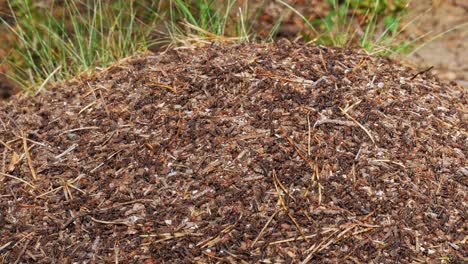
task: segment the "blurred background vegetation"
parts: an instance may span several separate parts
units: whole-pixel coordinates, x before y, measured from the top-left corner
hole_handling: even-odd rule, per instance
[[[401,19],[406,13],[408,3],[404,0],[189,0],[162,0],[158,1],[136,0],[45,0],[39,1],[25,0],[0,1],[1,31],[4,40],[0,46],[1,66],[0,70],[18,87],[35,94],[50,82],[67,79],[81,73],[90,73],[121,59],[149,49],[156,52],[171,46],[186,45],[202,45],[211,41],[271,41],[278,38],[285,37],[291,40],[343,47],[361,48],[370,53],[385,55],[407,52],[416,41],[403,41],[398,37],[402,29]]]

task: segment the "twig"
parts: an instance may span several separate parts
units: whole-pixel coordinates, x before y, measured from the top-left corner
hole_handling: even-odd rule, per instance
[[[86,110],[91,107],[95,104],[96,104],[97,101],[96,100],[92,102],[79,111],[78,114],[79,115]]]
[[[335,119],[321,119],[323,120],[319,120],[314,123],[313,128],[322,124],[333,124],[345,126],[356,126],[356,124],[355,123],[351,121],[347,121]]]
[[[8,242],[5,244],[1,246],[0,247],[0,251],[1,251],[7,248],[13,241],[9,241],[11,242]]]
[[[161,239],[159,239],[153,242],[154,243],[158,243],[169,240],[183,237],[188,236],[200,236],[200,234],[198,234],[190,232],[185,232],[187,233],[176,233],[170,234],[172,233],[151,234],[145,235],[140,235],[140,237],[145,238],[150,238],[157,237]]]
[[[325,70],[325,72],[329,73],[328,72],[328,71],[323,55],[322,50],[323,49],[319,48],[319,51],[322,64]]]
[[[75,149],[78,145],[79,144],[74,144],[71,146],[63,152],[55,157],[56,160],[57,158],[57,160],[64,156]]]
[[[71,224],[75,219],[85,216],[89,214],[89,212],[81,212],[79,213],[78,213],[71,217],[65,222],[61,225],[60,229],[62,230],[66,228],[67,228],[67,226]]]
[[[31,238],[29,239],[25,242],[25,244],[22,249],[20,253],[19,253],[17,258],[15,262],[13,263],[15,264],[19,263],[21,258],[24,254],[26,251],[27,247],[31,241]]]
[[[160,87],[165,88],[174,93],[178,93],[177,92],[176,88],[173,87],[167,84],[159,82],[150,82],[145,84],[148,85],[155,87]]]
[[[61,132],[59,135],[62,135],[68,133],[84,130],[100,129],[99,128],[99,127],[92,126],[90,127],[84,127],[72,129]]]
[[[236,221],[235,223],[229,225],[224,229],[215,237],[214,238],[210,237],[209,239],[202,241],[195,245],[198,247],[204,248],[207,247],[211,247],[218,243],[218,242],[222,240],[220,239],[224,236],[230,233],[239,222],[242,218],[243,214],[241,213],[239,217]]]
[[[280,76],[274,75],[270,73],[266,72],[268,73],[258,73],[251,76],[261,76],[271,78],[288,82],[298,83],[305,84],[316,85],[318,81],[321,81],[323,77],[316,81],[315,82],[310,80],[305,79],[298,77],[295,79],[287,78]]]
[[[110,225],[125,225],[130,226],[130,223],[129,222],[119,221],[106,221],[97,219],[93,217],[91,217],[91,220],[98,223]]]
[[[410,80],[416,79],[415,78],[419,75],[421,75],[433,69],[434,67],[435,66],[430,66],[430,67],[417,73],[410,78]]]
[[[274,179],[279,186],[288,196],[289,197],[294,201],[296,201],[296,200],[293,196],[292,197],[284,186],[279,180],[275,170],[274,169],[272,173],[274,178]]]
[[[119,256],[119,249],[118,244],[116,241],[114,244],[114,263],[117,264],[119,263],[118,254]]]
[[[323,245],[324,241],[325,241],[330,238],[334,236],[339,230],[335,230],[333,233],[324,240],[317,245],[317,244],[312,245],[306,252],[310,252],[308,256],[301,262],[301,264],[305,264],[309,262],[310,261],[312,257],[315,253],[319,246]]]

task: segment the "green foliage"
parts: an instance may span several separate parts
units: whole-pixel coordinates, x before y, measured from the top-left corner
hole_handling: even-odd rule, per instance
[[[311,22],[301,16],[313,34],[305,34],[304,39],[314,41],[321,44],[345,47],[361,47],[368,51],[383,54],[389,54],[394,52],[403,50],[403,46],[408,47],[395,39],[399,33],[401,18],[404,13],[406,5],[406,0],[347,0],[343,1],[333,0],[327,0],[330,10],[324,17],[318,18]],[[296,12],[298,12],[282,0],[276,0]]]
[[[260,14],[260,10],[250,10],[249,1],[239,0],[73,0],[52,1],[9,0],[10,7],[14,16],[14,23],[8,24],[3,21],[15,35],[16,40],[7,60],[15,69],[11,76],[22,88],[32,93],[43,88],[44,84],[50,81],[67,79],[80,73],[93,71],[96,67],[104,67],[118,60],[143,50],[156,43],[164,42],[169,43],[211,40],[231,40],[246,41],[257,38],[251,27]],[[370,52],[389,53],[406,51],[412,42],[402,43],[395,40],[400,31],[401,16],[405,11],[406,0],[327,0],[330,10],[324,17],[311,21],[283,0],[276,0],[303,20],[306,27],[303,31],[303,40],[314,41],[321,44],[350,47],[355,46],[364,48]],[[271,31],[266,40],[271,41],[280,27],[283,17],[279,17],[277,21],[273,23]],[[165,35],[154,36],[162,27]]]
[[[170,14],[167,25],[169,33],[173,34],[186,35],[193,34],[200,37],[218,36],[221,37],[238,37],[242,36],[247,39],[247,33],[246,10],[236,14],[233,8],[238,1],[234,0],[170,0],[170,6],[169,8]]]
[[[143,25],[145,21],[150,23],[156,19],[156,15],[151,12],[151,7],[138,5],[131,1],[119,0],[115,1],[93,0],[79,1],[65,0],[61,5],[57,5],[53,2],[45,6],[31,0],[10,0],[9,4],[14,16],[14,24],[10,25],[3,21],[15,35],[17,40],[8,59],[9,63],[15,68],[14,73],[10,78],[14,79],[23,89],[33,93],[47,80],[62,80],[80,73],[92,71],[97,66],[103,67],[146,48],[150,27]],[[141,13],[145,13],[145,20],[138,19],[137,10]]]

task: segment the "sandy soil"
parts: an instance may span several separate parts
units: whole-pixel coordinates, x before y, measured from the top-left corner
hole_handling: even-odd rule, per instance
[[[449,31],[423,47],[414,54],[405,59],[407,62],[422,68],[427,67],[434,66],[434,72],[442,79],[450,81],[455,81],[468,88],[468,1],[438,1],[439,4],[432,4],[437,1],[417,0],[412,2],[411,9],[411,13],[408,17],[408,21],[419,14],[425,14],[416,19],[406,32],[410,37],[415,38],[429,32],[433,32],[424,39],[430,39],[443,32]]]

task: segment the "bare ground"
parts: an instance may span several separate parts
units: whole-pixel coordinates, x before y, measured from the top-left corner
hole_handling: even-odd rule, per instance
[[[416,52],[405,58],[405,61],[413,65],[423,68],[433,66],[434,72],[442,79],[449,81],[455,81],[468,89],[468,2],[459,0],[439,1],[416,0],[411,2],[411,14],[407,20],[414,20],[404,33],[413,39],[426,35],[425,40],[432,40]],[[405,21],[406,24],[411,21]],[[433,38],[439,35],[439,38]]]
[[[6,263],[15,262],[47,263],[58,262],[215,263],[301,262],[324,263],[467,262],[467,206],[467,105],[466,90],[454,84],[441,83],[430,71],[419,72],[387,59],[373,57],[354,51],[299,45],[282,41],[275,44],[214,44],[207,47],[173,50],[163,54],[135,57],[91,77],[60,84],[33,98],[19,94],[0,109],[0,260]]]

